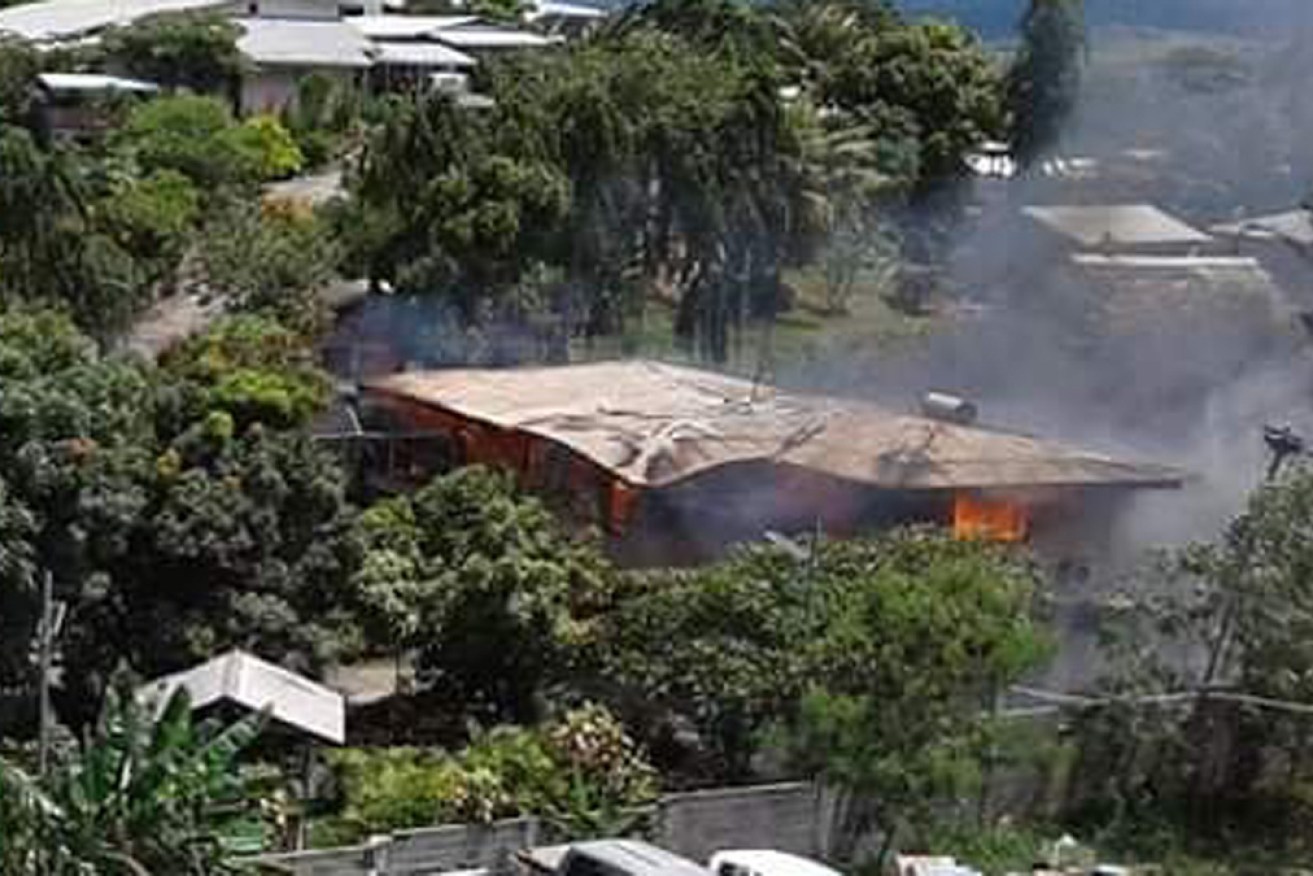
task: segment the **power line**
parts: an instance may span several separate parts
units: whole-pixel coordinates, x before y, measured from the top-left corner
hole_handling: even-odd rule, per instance
[[[1115,706],[1167,706],[1190,702],[1206,697],[1210,699],[1301,715],[1313,716],[1313,704],[1284,700],[1247,693],[1203,688],[1185,691],[1167,692],[1128,697],[1093,697],[1087,695],[1050,691],[1024,686],[1012,686],[1009,691],[1048,704],[1039,706],[1008,709],[1000,713],[1001,717],[1013,719],[1048,716],[1069,709],[1094,709]]]

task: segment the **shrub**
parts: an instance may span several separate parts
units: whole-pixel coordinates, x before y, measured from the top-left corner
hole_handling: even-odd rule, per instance
[[[304,158],[296,142],[288,131],[276,117],[267,114],[254,116],[246,120],[229,134],[236,148],[245,154],[245,159],[254,167],[259,178],[264,181],[285,178],[300,171],[304,163]]]

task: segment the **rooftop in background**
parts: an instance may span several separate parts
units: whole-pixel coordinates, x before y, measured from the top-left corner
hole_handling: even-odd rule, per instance
[[[43,0],[43,2],[23,3],[0,10],[0,32],[7,32],[34,41],[56,40],[85,35],[113,25],[124,25],[152,14],[224,8],[230,5],[230,0]]]
[[[1029,437],[895,413],[863,402],[828,397],[795,395],[717,373],[645,361],[623,361],[540,368],[403,372],[365,384],[367,389],[564,445],[633,486],[662,487],[726,465],[761,462],[797,467],[877,488],[908,490],[1113,486],[1175,487],[1183,483],[1184,473],[1166,467],[1135,463]]]
[[[374,43],[372,49],[376,64],[433,68],[441,67],[466,69],[477,66],[477,60],[455,49],[437,42],[409,41],[379,41]]]
[[[1098,248],[1179,245],[1183,246],[1207,244],[1214,241],[1211,237],[1152,205],[1136,204],[1132,205],[1029,207],[1022,208],[1025,214],[1050,230],[1085,248]]]
[[[1213,234],[1223,237],[1255,240],[1282,241],[1302,247],[1313,247],[1313,212],[1307,209],[1296,209],[1291,211],[1248,218],[1237,222],[1216,225],[1209,229]]]
[[[483,49],[505,49],[542,48],[560,43],[560,38],[542,36],[531,32],[481,23],[471,23],[442,28],[433,32],[432,37],[450,46],[460,49],[478,50]]]
[[[236,21],[245,31],[238,41],[239,50],[257,64],[268,66],[306,66],[356,68],[366,68],[372,65],[372,44],[363,35],[343,21],[331,20],[252,18],[243,18]]]
[[[383,40],[418,39],[431,38],[435,31],[464,25],[481,24],[487,25],[480,17],[469,15],[442,15],[438,16],[386,14],[382,15],[365,15],[346,18],[346,22],[369,38]]]
[[[531,4],[533,8],[529,11],[526,17],[531,22],[550,18],[592,20],[599,20],[607,17],[609,13],[605,10],[594,7],[574,3],[560,2],[553,0],[540,0]]]
[[[159,85],[145,81],[100,74],[76,73],[40,73],[37,78],[41,87],[52,92],[75,93],[98,93],[115,92],[149,94],[159,92]]]
[[[345,738],[345,700],[341,694],[283,668],[241,651],[234,650],[187,670],[152,681],[136,690],[138,699],[163,704],[179,688],[187,689],[193,709],[202,709],[223,700],[254,711],[268,710],[272,718],[336,744],[342,744]]]

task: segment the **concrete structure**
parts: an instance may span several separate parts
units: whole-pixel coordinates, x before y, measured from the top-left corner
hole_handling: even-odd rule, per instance
[[[241,651],[231,651],[193,668],[152,681],[137,690],[136,695],[142,702],[150,702],[162,707],[178,688],[187,690],[194,711],[225,702],[253,711],[267,711],[273,719],[333,744],[341,744],[345,739],[345,701],[340,694],[290,671]]]
[[[1144,204],[1093,206],[1031,206],[1023,208],[1023,214],[1048,231],[1062,238],[1067,244],[1081,249],[1124,253],[1139,252],[1178,252],[1205,249],[1216,244],[1213,238],[1152,205]]]

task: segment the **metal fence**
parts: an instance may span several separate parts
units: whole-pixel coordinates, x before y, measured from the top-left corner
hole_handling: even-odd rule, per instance
[[[824,792],[811,783],[791,783],[673,794],[662,797],[650,811],[648,838],[658,845],[702,862],[715,850],[733,848],[770,848],[807,855],[821,855],[828,847],[830,805]],[[450,825],[396,832],[357,846],[260,856],[241,862],[256,870],[305,876],[410,876],[468,871],[483,874],[510,873],[515,852],[551,840],[546,824],[533,816],[481,825]]]

